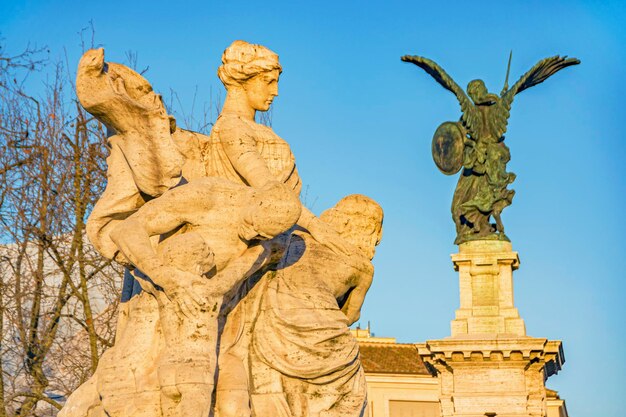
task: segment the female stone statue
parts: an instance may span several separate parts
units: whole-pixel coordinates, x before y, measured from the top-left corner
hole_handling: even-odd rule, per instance
[[[236,41],[224,52],[218,74],[228,92],[223,109],[211,133],[208,143],[203,143],[202,158],[207,175],[223,177],[255,187],[261,187],[272,181],[281,181],[300,194],[301,182],[295,164],[295,159],[288,144],[268,127],[254,122],[256,111],[267,111],[278,92],[278,79],[282,69],[278,61],[278,56],[267,48],[242,41]],[[243,289],[242,294],[247,293],[228,315],[220,344],[219,366],[220,371],[217,387],[217,411],[221,417],[250,415],[248,354],[253,321],[258,312],[258,305],[268,279],[264,276],[258,284],[251,283]],[[346,253],[348,247],[338,233],[317,218],[304,206],[298,224],[319,242],[323,242],[336,253]]]
[[[222,111],[215,124],[207,141],[200,143],[202,162],[207,176],[221,177],[256,188],[264,187],[268,182],[277,181],[286,184],[299,196],[302,184],[296,167],[295,160],[288,143],[277,135],[271,128],[255,122],[256,112],[269,110],[272,101],[278,94],[278,81],[282,68],[278,61],[278,55],[263,46],[251,44],[244,41],[235,41],[223,52],[222,63],[218,70],[218,75],[227,90],[227,94]],[[303,207],[302,214],[298,224],[306,229],[318,239],[335,245],[338,250],[342,250],[342,244],[336,233],[317,218],[307,209]]]

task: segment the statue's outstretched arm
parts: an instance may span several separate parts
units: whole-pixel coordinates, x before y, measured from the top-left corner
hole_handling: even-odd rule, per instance
[[[247,279],[266,265],[269,258],[269,250],[267,250],[261,245],[255,245],[248,248],[243,254],[229,262],[225,268],[210,279],[209,284],[215,295],[222,295],[234,288]]]
[[[189,195],[196,192],[193,185],[189,184],[170,190],[157,199],[149,201],[138,211],[115,227],[110,236],[125,256],[157,285],[164,290],[168,298],[172,299],[177,289],[183,287],[190,288],[195,283],[207,283],[199,275],[183,271],[173,266],[167,264],[159,257],[154,249],[150,238],[173,231],[191,220],[195,210],[201,210],[210,209],[209,192],[202,193],[205,198],[194,199],[199,203],[203,204],[207,207],[200,207],[196,204],[190,204]],[[202,300],[190,290],[190,295],[196,303],[203,304]]]

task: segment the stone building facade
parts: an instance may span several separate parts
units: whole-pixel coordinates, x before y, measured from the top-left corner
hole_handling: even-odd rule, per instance
[[[397,343],[395,338],[389,337],[376,337],[371,335],[369,329],[353,329],[352,331],[359,341],[362,363],[365,370],[368,389],[368,403],[365,417],[441,417],[441,412],[439,380],[436,371],[424,362],[419,352],[425,348],[426,343]],[[556,391],[545,388],[545,395],[547,404],[545,417],[568,417],[565,401],[561,399]],[[486,411],[483,416],[493,415]],[[482,387],[490,388],[488,383]],[[476,385],[476,392],[481,389]]]

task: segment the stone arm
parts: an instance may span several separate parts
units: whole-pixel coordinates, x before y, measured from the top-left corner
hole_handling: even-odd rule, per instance
[[[372,283],[373,277],[373,269],[370,264],[367,271],[359,271],[357,274],[357,283],[355,287],[353,287],[341,309],[348,319],[348,325],[352,325],[359,320],[361,309],[367,293]]]
[[[332,250],[336,254],[349,256],[351,251],[350,245],[343,239],[337,231],[314,215],[310,210],[303,206],[302,207],[302,211],[297,224],[307,230],[316,241]]]
[[[265,249],[262,245],[256,245],[250,247],[240,256],[229,262],[225,268],[209,280],[212,291],[215,295],[222,295],[239,286],[242,282],[267,265],[270,258],[270,251]]]
[[[195,283],[206,283],[206,280],[197,275],[177,269],[164,263],[154,250],[150,238],[159,235],[170,232],[187,223],[191,220],[193,212],[208,210],[209,197],[190,184],[170,190],[157,199],[149,201],[138,211],[115,227],[111,233],[111,237],[122,253],[157,285],[162,288],[170,300],[175,289],[181,286],[189,287]],[[190,204],[190,194],[197,193],[197,202],[202,204]],[[192,297],[198,304],[202,304],[201,300],[192,293]]]

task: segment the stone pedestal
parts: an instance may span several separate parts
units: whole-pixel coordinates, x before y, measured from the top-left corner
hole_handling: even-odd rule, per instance
[[[451,336],[440,340],[428,341],[419,348],[420,355],[429,366],[431,372],[439,377],[441,413],[442,417],[543,417],[547,416],[545,380],[560,370],[564,360],[561,342],[526,336],[525,325],[514,305],[512,272],[519,267],[519,258],[509,242],[497,241],[474,241],[460,245],[458,254],[452,255],[455,270],[459,271],[460,287],[460,307],[451,323]]]
[[[456,312],[456,317],[451,323],[451,336],[457,336],[471,334],[508,334],[520,336],[526,335],[525,325],[514,305],[513,292],[513,279],[512,272],[519,267],[519,258],[517,252],[512,251],[510,241],[480,241],[467,242],[459,245],[459,253],[452,255],[454,267],[459,273],[460,287],[460,307]]]

